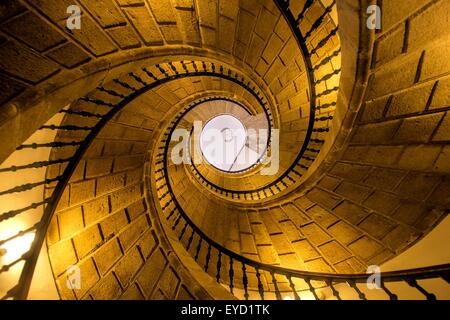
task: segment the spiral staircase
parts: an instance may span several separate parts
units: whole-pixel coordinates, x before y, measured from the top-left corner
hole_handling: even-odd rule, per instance
[[[439,242],[448,242],[448,217],[450,198],[449,62],[442,58],[449,55],[450,34],[444,26],[450,11],[448,1],[384,1],[380,4],[383,15],[382,30],[367,29],[368,8],[377,1],[323,0],[129,0],[75,1],[83,9],[81,30],[65,29],[66,9],[71,1],[9,0],[0,4],[0,82],[5,91],[1,94],[0,205],[0,296],[4,299],[50,298],[82,299],[449,299],[450,264],[447,252],[430,252],[430,262],[420,260],[416,249],[439,229],[445,228]],[[189,140],[188,162],[177,165],[170,159],[178,142],[173,133],[182,128],[193,135],[195,121],[205,121],[229,113],[251,128],[267,130],[266,155],[280,157],[276,174],[264,175],[260,172],[273,164],[260,160],[241,171],[225,172],[204,161],[196,164],[194,139]],[[379,290],[368,289],[366,268],[376,265],[383,269]],[[387,271],[389,263],[416,254],[418,265]],[[81,286],[75,289],[66,283],[74,265],[81,273]]]

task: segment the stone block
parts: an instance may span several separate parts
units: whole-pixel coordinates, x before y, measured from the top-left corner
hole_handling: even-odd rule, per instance
[[[278,18],[277,16],[276,16],[271,12],[265,8],[263,8],[258,18],[255,28],[255,32],[263,39],[267,41],[268,37],[273,34],[274,28],[277,22]]]
[[[307,261],[305,262],[306,268],[307,266],[308,271],[320,272],[325,273],[329,273],[334,271],[332,267],[322,258],[318,258],[318,259]]]
[[[102,237],[99,228],[98,224],[93,226],[86,229],[81,233],[77,235],[73,238],[74,245],[77,253],[77,255],[80,259],[86,256],[95,250],[101,245],[102,241]]]
[[[133,284],[126,290],[120,298],[122,300],[136,301],[137,300],[144,300],[145,298],[139,288],[136,284]]]
[[[280,221],[279,225],[283,234],[285,234],[290,241],[297,241],[301,239],[303,237],[302,236],[299,230],[292,221],[288,220],[285,221],[281,222]]]
[[[109,273],[108,275],[103,278],[91,289],[90,293],[94,300],[114,300],[121,296],[122,292],[121,288],[118,282],[113,273]]]
[[[144,199],[141,199],[127,207],[126,211],[130,221],[132,221],[134,220],[146,211],[146,207]]]
[[[419,113],[425,110],[431,94],[432,90],[432,84],[427,84],[427,85],[416,87],[405,92],[403,92],[394,96],[391,103],[389,105],[386,115],[386,117],[392,117],[404,115],[409,114]]]
[[[313,245],[306,239],[302,239],[304,240],[296,241],[292,242],[292,245],[296,253],[303,261],[313,259],[319,257],[320,255]]]
[[[393,190],[400,182],[402,178],[406,175],[406,171],[399,170],[386,168],[374,168],[367,177],[364,181],[364,184],[383,190]]]
[[[439,184],[434,190],[427,200],[430,204],[436,204],[434,205],[444,206],[448,205],[449,202],[450,204],[450,180],[448,176],[446,176]]]
[[[441,108],[447,108],[450,104],[450,94],[449,96],[450,88],[450,78],[445,78],[447,79],[442,79],[437,82],[436,85],[432,99],[429,108],[430,110]]]
[[[150,14],[145,6],[141,7],[128,7],[124,9],[127,16],[140,35],[143,39],[146,45],[151,45],[162,44],[163,42],[161,34],[153,18]]]
[[[153,290],[161,275],[164,270],[167,263],[167,260],[163,254],[160,250],[156,250],[145,264],[138,276],[137,281],[142,289],[145,296],[149,297],[153,291]]]
[[[272,244],[269,234],[267,231],[266,227],[261,223],[252,223],[251,225],[254,238],[257,245],[261,244],[264,245],[268,245]]]
[[[343,202],[337,207],[333,210],[333,213],[345,219],[351,223],[356,224],[358,223],[369,214],[369,210],[366,209],[349,201],[346,200]]]
[[[419,145],[415,146],[410,146],[406,147],[404,152],[399,160],[399,166],[406,169],[423,171],[431,169],[441,152],[441,146],[437,145]]]
[[[75,205],[80,204],[94,198],[95,194],[95,180],[87,180],[79,182],[70,184],[70,205]]]
[[[339,222],[335,224],[328,228],[328,232],[339,241],[344,244],[346,244],[350,243],[355,240],[362,235],[362,232],[358,229],[347,223],[343,221],[339,221]]]
[[[403,179],[399,186],[395,189],[395,193],[399,195],[404,198],[408,198],[416,200],[424,200],[427,196],[434,188],[440,181],[440,177],[436,175],[424,173],[410,173]]]
[[[384,214],[388,215],[392,214],[393,210],[397,208],[400,203],[400,199],[396,195],[389,193],[381,191],[377,191],[373,192],[365,202],[364,200],[364,206]]]
[[[252,68],[256,67],[256,65],[261,55],[265,45],[265,43],[263,39],[257,35],[253,34],[248,51],[246,59],[246,63],[250,65]]]
[[[75,208],[69,209],[62,212],[58,213],[58,219],[61,239],[70,237],[76,233],[83,229],[84,225],[83,220],[83,214],[80,206]]]
[[[383,98],[376,99],[365,103],[363,108],[364,108],[363,114],[361,118],[362,123],[363,122],[370,121],[381,119],[384,117],[385,110],[389,100],[389,97],[381,97]]]
[[[393,59],[403,53],[405,30],[405,26],[406,25],[402,24],[387,34],[384,35],[377,40],[375,45],[376,55],[376,65],[378,66]]]
[[[420,234],[417,230],[408,226],[402,225],[398,225],[395,229],[391,231],[383,238],[383,242],[392,250],[395,252],[401,251],[402,250],[413,243],[413,242],[419,238]]]
[[[83,298],[88,291],[97,283],[100,278],[97,272],[93,259],[88,258],[77,266],[80,268],[81,282],[81,290],[74,290],[76,295],[77,299]]]
[[[295,205],[291,204],[286,204],[282,206],[283,213],[284,211],[286,215],[297,227],[309,222],[311,219],[302,211],[298,209]]]
[[[87,203],[83,203],[83,211],[84,219],[86,226],[92,225],[109,214],[109,204],[108,197],[101,197]]]
[[[362,147],[356,146],[354,147],[348,147],[348,148],[343,157],[344,160],[361,162],[369,164],[383,165],[390,166],[396,163],[396,162],[403,151],[403,146],[386,146]]]
[[[121,246],[125,251],[129,249],[141,236],[149,227],[149,224],[147,220],[147,216],[143,215],[130,224],[123,232],[118,235],[120,240]]]
[[[139,239],[138,245],[144,259],[147,259],[157,246],[158,242],[157,238],[154,233],[150,231],[146,231],[140,240]]]
[[[387,233],[394,229],[396,225],[395,222],[381,215],[373,213],[366,218],[360,223],[359,223],[358,227],[365,231],[373,237],[379,239],[383,238]]]
[[[393,214],[393,218],[406,224],[413,226],[425,213],[427,209],[421,203],[405,201]]]
[[[4,30],[8,33],[21,40],[34,49],[39,52],[47,51],[46,50],[64,42],[65,38],[59,33],[48,25],[45,21],[32,12],[29,11],[5,23],[2,28]]]
[[[352,143],[357,144],[384,144],[391,141],[394,135],[397,131],[400,126],[401,122],[397,120],[393,121],[387,121],[379,123],[373,124],[368,124],[359,126],[355,134],[352,139]]]
[[[136,34],[133,30],[131,26],[123,26],[116,28],[108,29],[108,33],[122,50],[134,48],[139,47],[141,46],[141,42]]]
[[[107,239],[115,235],[118,235],[119,231],[123,229],[128,223],[127,217],[125,212],[126,211],[122,210],[113,214],[112,214],[105,219],[101,221],[100,226],[103,235],[105,239]]]
[[[320,180],[319,185],[320,186],[328,190],[332,191],[341,183],[341,179],[334,177],[326,175]]]
[[[18,43],[12,41],[8,41],[0,46],[0,56],[9,58],[0,60],[0,68],[5,71],[24,80],[34,84],[37,84],[58,71],[59,67],[56,63],[46,58],[39,55],[30,49]]]
[[[343,178],[348,181],[359,182],[363,180],[367,175],[371,168],[370,166],[366,166],[357,164],[353,164],[340,162],[336,162],[330,173],[336,176]]]
[[[105,275],[110,269],[114,265],[115,265],[122,255],[122,251],[116,238],[114,238],[101,246],[94,254],[94,259],[98,270],[101,276]]]
[[[169,299],[174,299],[178,289],[178,287],[180,283],[180,279],[179,277],[171,267],[167,267],[164,271],[159,282],[159,286],[160,288]]]
[[[112,211],[114,212],[125,208],[142,197],[141,186],[140,184],[136,184],[122,189],[115,192],[110,195],[111,207]]]
[[[52,268],[55,275],[59,275],[66,271],[66,268],[73,265],[77,262],[77,257],[71,240],[69,238],[68,240],[60,241],[49,247],[49,256],[51,260],[52,264]]]
[[[343,181],[336,189],[336,193],[344,197],[357,203],[361,203],[364,199],[366,199],[371,192],[371,188],[369,188],[365,186],[357,184],[351,182]]]
[[[294,204],[299,208],[305,210],[314,205],[314,202],[313,202],[305,196],[303,196],[294,200]]]
[[[417,52],[397,61],[394,66],[393,62],[386,64],[372,75],[369,81],[367,96],[367,99],[374,99],[396,91],[410,87],[414,82],[416,78],[417,69],[419,65],[420,56],[421,52]]]
[[[438,141],[442,142],[446,141],[450,141],[450,113],[446,113],[446,114],[443,120],[439,125],[438,129],[434,135],[432,140],[434,141]]]
[[[325,209],[318,205],[316,205],[307,210],[307,214],[314,220],[319,223],[322,227],[327,228],[338,220],[335,216]]]
[[[281,262],[280,261],[276,252],[273,246],[271,245],[258,245],[257,248],[259,259],[262,263],[271,264],[278,264]],[[252,258],[254,257],[249,257]]]
[[[95,18],[99,21],[100,25],[104,28],[112,27],[122,25],[126,23],[126,19],[122,15],[119,10],[116,6],[113,0],[98,1],[94,2],[87,0],[81,0],[81,2]]]
[[[324,244],[318,247],[319,249],[324,255],[327,259],[329,261],[333,264],[340,262],[350,257],[351,255],[344,247],[337,242],[335,241],[331,241],[329,242]]]
[[[408,49],[412,50],[425,45],[431,41],[446,37],[450,34],[448,30],[448,22],[450,19],[450,3],[447,1],[438,1],[419,14],[411,18],[410,23],[410,29],[408,41]]]
[[[314,244],[319,245],[331,239],[331,237],[321,228],[316,224],[315,223],[311,223],[309,224],[301,227],[301,230],[305,237]]]
[[[133,247],[129,252],[127,252],[114,268],[114,271],[123,288],[127,287],[131,284],[134,277],[143,264],[143,261],[140,253],[137,247]]]
[[[332,209],[338,205],[342,200],[340,197],[324,190],[316,188],[315,188],[311,190],[311,191],[307,193],[307,197],[312,201],[328,209]]]
[[[381,245],[377,242],[366,236],[363,237],[350,244],[348,247],[352,252],[360,257],[364,260],[367,260],[379,253],[383,250],[383,246]]]
[[[283,234],[274,234],[270,236],[271,241],[278,255],[293,253],[293,249],[287,237]]]
[[[395,135],[393,142],[399,143],[414,142],[412,143],[428,142],[443,116],[442,112],[441,114],[435,114],[422,116],[411,118],[406,119],[402,124]]]
[[[104,157],[102,158],[94,159],[90,159],[87,161],[86,170],[86,178],[90,178],[107,175],[111,172],[113,160],[112,158],[108,158]]]

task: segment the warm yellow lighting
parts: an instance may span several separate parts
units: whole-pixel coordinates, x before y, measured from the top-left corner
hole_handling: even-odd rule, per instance
[[[284,300],[293,300],[291,299],[293,298],[288,295],[287,294],[284,298]]]
[[[3,265],[11,264],[13,262],[19,259],[25,253],[29,250],[35,236],[35,232],[30,232],[23,235],[5,243],[1,248],[4,254],[0,256],[0,264]]]

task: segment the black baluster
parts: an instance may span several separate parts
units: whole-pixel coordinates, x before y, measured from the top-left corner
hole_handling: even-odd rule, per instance
[[[309,290],[313,295],[316,300],[320,300],[315,291],[315,288],[312,286],[311,281],[309,278],[305,278],[304,280],[307,284],[309,288]]]
[[[272,280],[274,287],[275,293],[277,300],[282,300],[282,297],[278,287],[278,285],[275,275],[273,271],[271,271]]]
[[[328,286],[329,286],[332,291],[334,297],[335,296],[338,299],[336,300],[341,300],[340,294],[339,293],[334,286],[332,280],[327,280],[326,282]]]
[[[163,68],[158,64],[156,66],[163,75],[167,78],[169,77],[169,75],[165,69]]]
[[[357,286],[354,280],[349,280],[348,282],[351,287],[357,292],[360,299],[363,300],[367,300],[367,299],[364,293],[363,294]]]
[[[118,79],[115,79],[112,81],[119,85],[126,89],[127,89],[131,91],[137,91],[139,90],[135,88],[127,83],[122,81]]]
[[[179,237],[179,241],[180,239],[180,242],[183,237],[186,231],[188,224],[185,220],[184,224],[183,229],[182,227],[181,233]]]
[[[217,269],[216,280],[219,284],[220,282],[220,278],[221,274],[220,276],[221,268],[221,261],[222,253],[223,252],[219,251],[217,265]]]
[[[188,252],[192,243],[195,232],[193,228],[190,236],[191,237],[189,237],[186,249]]]
[[[427,300],[436,300],[436,296],[434,294],[430,293],[417,283],[416,279],[409,279],[405,281],[412,287],[415,288],[425,296]]]
[[[144,67],[142,70],[146,73],[148,77],[152,78],[153,80],[158,81],[158,79],[154,74]]]
[[[141,84],[145,87],[148,85],[144,80],[137,75],[132,72],[131,73],[130,71],[129,76],[132,78],[136,81]]]
[[[256,275],[258,283],[258,290],[262,301],[263,299],[264,301],[264,289],[263,284],[261,280],[261,275],[259,269],[260,268],[256,268]]]
[[[384,281],[382,279],[381,282],[381,287],[385,293],[389,296],[390,300],[398,300],[398,296],[390,291],[385,285]]]
[[[229,271],[229,275],[230,281],[229,283],[230,293],[233,294],[233,290],[234,284],[233,286],[234,277],[233,260],[233,259],[234,258],[230,257]]]
[[[245,300],[248,300],[249,296],[248,291],[248,280],[246,271],[246,267],[244,263],[242,262],[243,279],[244,292],[244,296]]]
[[[104,87],[97,87],[98,92],[99,91],[104,92],[114,97],[118,97],[123,99],[127,97],[125,96],[124,95],[117,92],[113,90],[102,88]]]
[[[287,278],[288,280],[294,296],[295,301],[296,300],[301,300],[299,295],[298,294],[296,289],[295,286],[294,281],[293,283],[291,275],[288,275]]]
[[[209,264],[211,256],[211,244],[209,244],[208,247],[206,258],[206,259],[204,267],[204,271],[207,272],[209,267]]]
[[[197,261],[199,256],[200,251],[203,239],[200,236],[199,241],[196,249],[196,253],[194,258],[196,262]]]

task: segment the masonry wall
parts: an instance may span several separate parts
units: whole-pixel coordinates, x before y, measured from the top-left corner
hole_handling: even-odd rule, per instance
[[[293,121],[301,118],[300,104],[308,103],[303,79],[294,84],[294,80],[304,72],[300,51],[287,25],[273,1],[172,0],[152,1],[134,0],[76,1],[82,8],[82,29],[70,32],[65,28],[67,7],[74,1],[26,0],[14,1],[8,0],[0,6],[0,55],[8,58],[0,62],[0,83],[3,89],[0,97],[1,110],[0,134],[12,139],[2,139],[1,160],[5,157],[64,105],[91,91],[105,79],[127,73],[149,60],[153,64],[172,54],[208,56],[226,61],[253,74],[261,85],[270,86],[289,114],[287,121]]]

